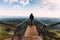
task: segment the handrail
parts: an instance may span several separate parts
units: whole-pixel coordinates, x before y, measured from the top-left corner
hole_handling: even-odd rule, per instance
[[[17,31],[21,29],[22,27],[20,26],[28,21],[26,19],[25,21],[21,23],[16,25],[16,30],[14,34],[14,35],[12,36],[15,36],[17,32]],[[11,40],[13,40],[15,38],[13,37],[12,38]],[[20,29],[18,29],[18,28],[19,28]]]
[[[19,26],[26,22],[28,19],[26,19],[26,20],[16,25],[17,26]]]
[[[57,22],[57,23],[46,25],[48,26],[51,27],[49,26],[54,26],[60,24],[60,22]]]

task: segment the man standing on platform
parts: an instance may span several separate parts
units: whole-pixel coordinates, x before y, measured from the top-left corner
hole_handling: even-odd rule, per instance
[[[31,23],[30,24],[32,27],[33,23],[34,17],[32,13],[31,14],[29,18]]]

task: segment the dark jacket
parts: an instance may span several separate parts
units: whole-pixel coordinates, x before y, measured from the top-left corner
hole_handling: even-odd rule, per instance
[[[34,18],[33,14],[31,14],[29,19],[32,20],[34,20]]]

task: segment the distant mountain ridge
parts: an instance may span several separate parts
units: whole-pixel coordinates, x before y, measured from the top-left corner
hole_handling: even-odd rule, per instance
[[[60,18],[50,18],[46,17],[43,17],[39,18],[34,18],[44,23],[49,24],[53,24],[59,22],[60,22]],[[15,17],[17,18],[13,17],[11,18],[0,18],[0,21],[9,21],[7,20],[12,21],[19,21],[17,22],[22,21],[23,21],[29,18],[24,17],[26,18],[22,17]]]
[[[39,18],[35,18],[42,22],[48,24],[53,24],[59,22],[60,22],[60,18],[50,18],[46,17],[43,17]]]

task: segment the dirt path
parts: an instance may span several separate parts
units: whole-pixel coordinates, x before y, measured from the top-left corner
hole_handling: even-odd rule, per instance
[[[24,37],[23,36],[22,40],[42,40],[42,39],[39,35],[38,37],[38,33],[35,26],[29,27],[31,26],[29,26],[26,31]]]

